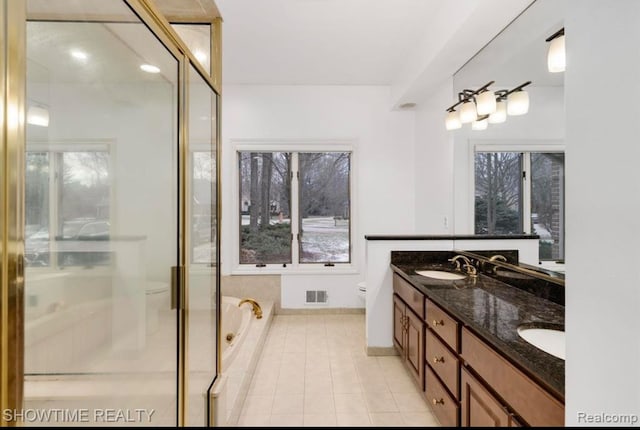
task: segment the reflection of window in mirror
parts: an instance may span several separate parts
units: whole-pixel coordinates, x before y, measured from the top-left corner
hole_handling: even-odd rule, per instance
[[[539,265],[563,272],[565,243],[564,226],[564,138],[565,134],[564,113],[564,73],[549,73],[547,62],[549,45],[546,40],[564,26],[563,6],[564,0],[536,0],[519,16],[454,74],[454,94],[469,90],[475,90],[492,81],[489,90],[496,92],[512,89],[531,80],[525,89],[529,99],[529,109],[524,115],[507,115],[504,122],[490,122],[485,129],[473,129],[468,123],[451,132],[455,143],[455,168],[457,202],[459,213],[467,214],[466,224],[457,224],[456,231],[468,231],[477,234],[535,234],[539,235]]]

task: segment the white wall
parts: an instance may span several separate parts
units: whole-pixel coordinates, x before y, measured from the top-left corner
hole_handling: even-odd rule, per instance
[[[415,217],[416,233],[425,234],[453,234],[453,198],[455,191],[453,185],[453,135],[445,129],[443,125],[444,111],[451,103],[453,96],[453,82],[450,78],[446,83],[427,99],[418,105],[415,127],[415,159],[414,159],[416,179],[414,190],[415,194]]]
[[[345,140],[353,143],[354,192],[352,198],[355,235],[352,258],[356,266],[356,272],[349,274],[321,276],[319,281],[318,275],[282,275],[282,304],[292,308],[304,307],[304,291],[321,283],[328,292],[330,307],[363,307],[357,295],[357,282],[364,279],[364,234],[414,233],[414,227],[414,113],[410,111],[389,111],[389,86],[280,86],[226,85],[223,90],[222,129],[223,184],[222,203],[222,275],[229,275],[234,268],[234,241],[239,240],[231,219],[238,216],[233,194],[238,192],[232,185],[236,174],[235,151],[231,140],[247,139],[264,142],[265,147],[280,142],[315,142]]]
[[[640,116],[640,54],[640,2],[633,0],[606,2],[598,0],[569,0],[565,25],[567,37],[567,69],[565,73],[567,202],[566,211],[567,235],[566,262],[570,273],[566,298],[567,358],[566,377],[566,425],[590,425],[578,419],[578,412],[598,413],[640,414],[640,291],[638,214],[640,210],[640,146],[638,142],[638,120]]]

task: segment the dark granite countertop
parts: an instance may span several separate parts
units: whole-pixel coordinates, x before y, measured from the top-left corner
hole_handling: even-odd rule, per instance
[[[434,302],[443,308],[491,345],[516,366],[525,372],[560,399],[564,400],[565,362],[533,346],[519,337],[517,327],[523,324],[549,328],[564,328],[565,307],[482,274],[477,277],[456,281],[447,281],[432,279],[415,274],[415,270],[451,270],[450,264],[408,262],[391,264],[391,268]]]
[[[535,234],[517,234],[512,235],[365,235],[365,239],[374,241],[389,240],[475,240],[512,239],[510,240],[519,239],[539,239],[539,235]]]

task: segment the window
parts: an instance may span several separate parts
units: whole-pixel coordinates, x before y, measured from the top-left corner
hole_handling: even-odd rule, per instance
[[[26,221],[25,262],[28,267],[49,266],[53,264],[60,266],[93,266],[110,264],[110,252],[107,245],[111,230],[110,217],[110,195],[111,189],[109,169],[109,154],[107,150],[93,149],[81,151],[71,150],[26,151],[26,181],[25,200]]]
[[[321,264],[328,266],[351,262],[350,187],[351,154],[347,152],[261,152],[239,151],[239,180],[240,184],[239,213],[240,220],[239,263],[263,266],[270,264],[287,265]]]
[[[564,154],[560,152],[499,152],[477,151],[475,157],[475,234],[509,234],[534,233],[540,236],[539,260],[564,260]]]

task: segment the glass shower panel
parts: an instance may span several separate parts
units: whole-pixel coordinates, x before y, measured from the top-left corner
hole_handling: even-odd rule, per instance
[[[25,273],[25,408],[46,412],[24,423],[30,425],[68,425],[71,421],[87,425],[177,425],[177,311],[170,306],[171,266],[178,266],[178,61],[122,1],[75,2],[29,1],[30,20],[27,24],[27,114],[26,197],[27,265]],[[59,409],[71,411],[71,415],[50,413]],[[100,23],[103,10],[110,20]],[[90,2],[96,9],[80,10]]]
[[[217,336],[218,322],[216,317],[218,305],[217,258],[217,230],[216,130],[216,95],[194,67],[190,65],[188,80],[189,143],[190,155],[189,161],[190,181],[190,251],[187,323],[188,331],[188,352],[187,356],[189,401],[187,426],[207,426],[209,417],[208,404],[208,391],[217,375]]]
[[[211,24],[175,24],[171,24],[171,25],[185,43],[206,72],[210,74],[211,58]]]

